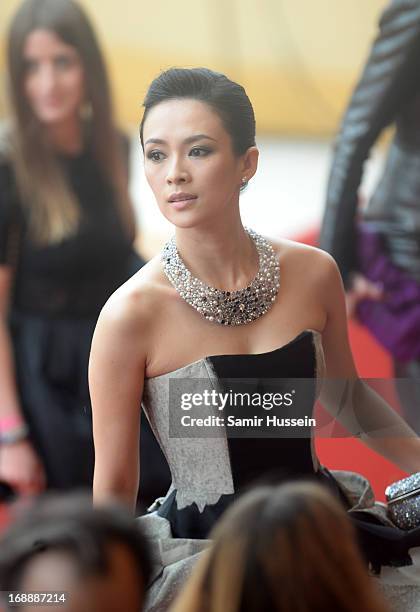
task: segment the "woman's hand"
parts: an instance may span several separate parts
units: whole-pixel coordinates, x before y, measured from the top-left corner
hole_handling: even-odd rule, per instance
[[[16,442],[0,446],[0,480],[5,482],[19,494],[36,494],[42,492],[46,486],[46,479],[43,466],[31,443],[27,439]]]
[[[359,302],[366,299],[380,301],[383,297],[383,290],[381,286],[372,282],[362,275],[358,273],[354,274],[351,289],[346,294],[346,305],[347,315],[350,319],[355,316],[357,306]]]

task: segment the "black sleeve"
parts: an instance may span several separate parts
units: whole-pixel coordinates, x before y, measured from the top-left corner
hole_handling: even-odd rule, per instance
[[[9,241],[12,223],[13,211],[12,182],[12,170],[8,164],[0,160],[0,265],[7,264],[9,255]]]
[[[373,45],[361,77],[352,96],[335,143],[334,155],[327,188],[326,207],[320,235],[320,246],[334,256],[340,268],[344,281],[348,282],[349,273],[357,267],[355,248],[355,219],[358,201],[358,189],[361,181],[364,163],[368,157],[371,148],[384,128],[395,120],[401,108],[420,87],[420,2],[416,0],[394,0],[382,15],[379,33]]]

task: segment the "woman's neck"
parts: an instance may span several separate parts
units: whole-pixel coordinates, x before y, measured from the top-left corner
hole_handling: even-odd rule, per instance
[[[179,254],[192,274],[210,286],[226,290],[234,291],[246,287],[258,272],[259,260],[254,243],[245,230],[240,219],[235,225],[221,224],[206,228],[182,229],[178,228],[176,232],[176,243]]]
[[[47,134],[48,139],[53,149],[59,153],[62,153],[72,155],[80,153],[83,148],[83,132],[81,122],[77,116],[66,121],[48,127]]]

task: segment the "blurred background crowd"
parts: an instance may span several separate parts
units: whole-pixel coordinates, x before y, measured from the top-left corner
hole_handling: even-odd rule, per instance
[[[141,172],[140,145],[137,136],[142,101],[148,85],[159,71],[170,66],[207,66],[225,73],[245,86],[256,111],[258,144],[262,153],[258,176],[241,199],[245,223],[268,235],[291,237],[319,225],[324,207],[326,185],[331,157],[331,142],[376,30],[378,17],[385,4],[382,0],[295,2],[291,0],[256,2],[184,0],[178,4],[165,0],[157,12],[152,4],[123,1],[116,6],[111,0],[98,3],[94,0],[85,0],[81,3],[93,20],[107,60],[119,123],[133,136],[131,189],[140,225],[139,243],[146,257],[156,253],[170,233],[170,227],[158,212]],[[3,41],[0,57],[1,82],[0,115],[6,118],[4,39],[10,18],[20,2],[12,0],[2,0],[0,8],[0,36]],[[379,152],[367,174],[368,189],[374,180],[376,167],[381,157]]]

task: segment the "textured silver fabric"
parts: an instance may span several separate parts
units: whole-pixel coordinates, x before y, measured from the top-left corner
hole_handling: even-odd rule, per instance
[[[205,358],[164,375],[145,380],[143,399],[143,408],[170,467],[172,478],[172,485],[168,495],[174,487],[177,491],[177,507],[181,509],[195,502],[201,513],[205,506],[217,503],[222,495],[234,493],[233,483],[227,441],[226,437],[208,438],[174,438],[169,436],[170,382],[178,379],[189,379],[188,391],[201,394],[205,388],[217,386],[217,379],[209,359]],[[193,380],[197,381],[194,387]]]
[[[385,598],[390,608],[391,612],[419,612],[420,608],[420,547],[409,551],[414,565],[400,568],[383,567],[381,573],[380,579],[376,578],[372,579],[379,589]]]
[[[388,486],[385,492],[388,503],[389,513],[396,525],[403,529],[412,529],[420,526],[420,472],[417,472]]]
[[[208,540],[199,540],[176,538],[172,537],[169,520],[159,516],[155,512],[139,518],[138,521],[142,531],[148,540],[153,565],[152,580],[147,592],[147,596],[143,612],[166,612],[185,583],[200,555],[212,543]]]
[[[420,608],[420,587],[392,584],[388,584],[378,580],[372,579],[373,583],[377,586],[385,599],[390,609],[390,612],[419,612]]]

